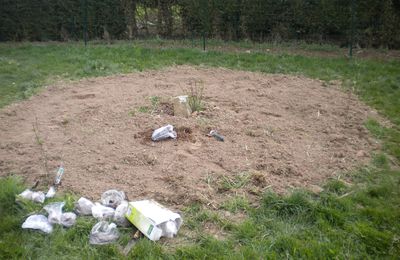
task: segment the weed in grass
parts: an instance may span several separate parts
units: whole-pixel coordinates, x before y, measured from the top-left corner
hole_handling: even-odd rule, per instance
[[[276,194],[268,193],[264,196],[263,201],[263,205],[269,208],[275,212],[278,216],[286,218],[297,217],[299,216],[309,218],[307,217],[312,217],[315,213],[315,208],[311,201],[306,193],[302,192],[296,192],[285,198],[279,198]]]
[[[372,119],[368,119],[365,124],[366,128],[377,138],[383,140],[383,150],[388,153],[392,155],[396,158],[397,161],[400,161],[400,146],[398,145],[400,142],[400,130],[395,125],[393,128],[389,128],[381,126],[376,120]]]
[[[249,202],[246,197],[240,196],[236,196],[232,198],[227,200],[222,204],[220,208],[228,211],[232,213],[235,213],[239,211],[245,211],[250,210],[250,206]]]
[[[161,244],[155,243],[147,239],[141,239],[133,248],[129,254],[128,257],[130,259],[161,259],[164,255]]]
[[[328,181],[324,186],[323,189],[328,192],[338,194],[336,195],[341,195],[345,193],[348,189],[347,185],[342,181],[338,179]]]
[[[245,186],[249,183],[251,179],[251,175],[247,172],[242,172],[232,176],[222,175],[217,182],[218,186],[219,186],[218,189],[222,191],[227,191],[237,189],[239,189]]]
[[[365,123],[366,128],[377,138],[380,139],[384,138],[386,135],[385,130],[375,119],[371,118],[369,118]]]
[[[201,233],[203,226],[206,222],[210,222],[215,224],[224,230],[230,230],[233,228],[233,224],[226,219],[220,216],[218,212],[208,210],[199,204],[194,204],[189,207],[185,208],[184,211],[186,217],[185,221],[186,225],[190,230],[194,230]]]
[[[0,179],[0,208],[2,209],[0,212],[0,216],[2,216],[15,213],[16,206],[15,204],[15,200],[16,194],[19,194],[23,189],[22,180],[18,177],[7,177]]]
[[[373,156],[373,161],[372,161],[374,165],[378,168],[389,169],[389,163],[388,159],[386,155],[382,153],[378,153]]]

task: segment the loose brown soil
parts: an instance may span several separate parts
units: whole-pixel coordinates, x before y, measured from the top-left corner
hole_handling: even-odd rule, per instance
[[[374,111],[363,105],[351,94],[342,92],[336,85],[323,84],[319,81],[297,76],[273,75],[218,69],[179,66],[160,71],[150,71],[126,75],[89,79],[71,83],[62,83],[50,87],[28,100],[13,104],[0,111],[0,175],[21,174],[29,184],[40,178],[45,184],[46,166],[53,178],[58,164],[62,163],[66,169],[61,190],[69,190],[93,199],[98,199],[105,190],[115,188],[125,191],[130,199],[153,198],[168,205],[182,206],[197,200],[213,207],[226,198],[236,194],[256,195],[269,188],[281,193],[297,187],[313,187],[323,184],[326,180],[367,162],[369,153],[378,147],[362,124],[368,116],[377,116]],[[173,117],[169,103],[163,103],[162,108],[140,113],[138,107],[151,107],[149,97],[156,96],[166,100],[170,97],[185,94],[185,90],[193,80],[204,82],[205,110],[188,118]],[[167,124],[175,125],[179,139],[153,142],[150,137],[153,130]],[[225,137],[225,142],[220,142],[206,134],[213,128]]]

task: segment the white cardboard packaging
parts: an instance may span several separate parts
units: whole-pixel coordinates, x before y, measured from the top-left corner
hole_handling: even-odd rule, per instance
[[[151,240],[154,241],[158,240],[162,237],[167,237],[171,238],[176,235],[182,223],[182,219],[180,215],[171,211],[158,203],[152,200],[144,200],[140,201],[130,202],[125,217],[140,230],[143,234]]]
[[[186,117],[186,118],[190,116],[192,111],[189,105],[188,100],[189,99],[188,95],[183,95],[185,96],[178,96],[173,99],[174,116],[179,116]]]

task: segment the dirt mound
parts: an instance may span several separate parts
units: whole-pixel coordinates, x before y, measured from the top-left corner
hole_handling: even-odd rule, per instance
[[[153,71],[91,79],[49,87],[40,94],[28,100],[14,104],[0,111],[0,174],[4,176],[12,173],[23,175],[29,183],[46,177],[46,172],[55,173],[57,165],[62,162],[66,168],[62,189],[74,191],[84,196],[96,198],[107,189],[114,188],[125,191],[131,200],[143,198],[152,198],[172,204],[180,205],[199,200],[212,206],[226,196],[226,192],[257,194],[267,187],[283,193],[291,188],[319,185],[327,179],[368,161],[368,153],[376,147],[376,142],[370,138],[362,123],[368,116],[377,116],[375,112],[360,103],[353,95],[340,91],[337,86],[327,86],[319,81],[297,76],[273,75],[218,69],[196,68],[185,66],[179,66],[160,71]],[[175,117],[171,112],[172,106],[163,104],[156,109],[150,109],[149,97],[157,101],[154,97],[167,98],[185,94],[183,90],[194,80],[203,82],[206,108],[203,112],[188,118]],[[159,142],[151,142],[152,130],[167,124],[174,125],[178,133],[178,139]],[[206,135],[213,128],[226,138],[222,143]]]

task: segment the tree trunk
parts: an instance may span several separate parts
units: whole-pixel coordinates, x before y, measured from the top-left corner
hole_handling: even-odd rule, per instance
[[[144,5],[144,21],[145,19],[144,24],[145,22],[144,27],[146,34],[146,36],[149,36],[148,21],[149,20],[148,17],[147,7],[148,6]]]
[[[125,3],[126,9],[125,13],[127,20],[127,26],[128,34],[128,38],[131,39],[137,36],[138,31],[136,17],[136,12],[137,0],[127,0],[126,5]]]
[[[163,37],[168,37],[172,36],[173,26],[173,20],[171,7],[172,3],[172,1],[168,0],[158,0],[158,17],[157,21],[158,33],[160,35]]]

